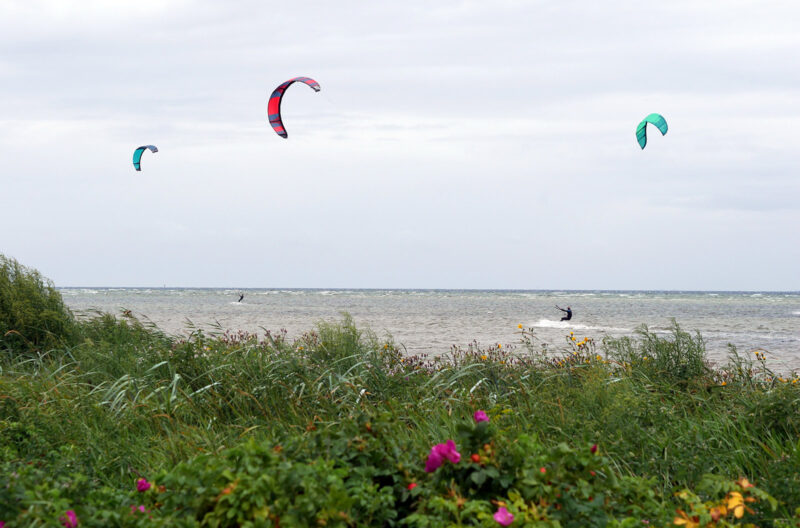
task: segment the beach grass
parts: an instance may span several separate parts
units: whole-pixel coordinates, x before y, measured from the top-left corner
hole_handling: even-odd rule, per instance
[[[67,511],[77,512],[83,526],[108,525],[263,526],[280,525],[395,526],[498,525],[495,515],[501,507],[515,516],[514,526],[668,525],[684,516],[699,525],[728,526],[720,522],[791,526],[800,500],[800,394],[796,376],[772,373],[763,354],[744,356],[731,347],[728,363],[711,367],[706,359],[703,339],[674,325],[670,335],[656,334],[643,327],[633,337],[595,341],[568,333],[562,343],[540,343],[533,329],[518,328],[519,342],[455,347],[436,357],[406,355],[392,339],[357,327],[346,314],[339,322],[324,322],[292,340],[283,333],[210,332],[194,329],[188,337],[169,336],[125,311],[72,322],[65,334],[36,344],[6,339],[0,352],[0,519],[8,526],[50,525]],[[451,439],[460,450],[461,461],[430,473],[424,471],[433,446]],[[752,500],[743,511],[730,506],[737,495]],[[492,420],[489,429],[472,418],[481,409]],[[145,493],[135,490],[134,481],[155,482]],[[580,489],[584,503],[566,501]],[[588,474],[604,476],[594,484]]]

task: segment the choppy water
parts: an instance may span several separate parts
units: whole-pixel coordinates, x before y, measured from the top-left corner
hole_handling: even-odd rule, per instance
[[[482,344],[512,344],[519,341],[517,324],[533,327],[540,340],[556,345],[564,344],[565,335],[571,330],[580,337],[593,337],[630,335],[638,325],[646,324],[653,330],[666,332],[673,317],[687,330],[701,332],[712,358],[724,358],[729,342],[743,351],[762,349],[791,369],[800,367],[800,292],[717,292],[518,291],[430,290],[330,290],[200,289],[66,288],[61,290],[68,305],[75,311],[98,309],[118,314],[123,308],[145,316],[169,333],[181,333],[187,329],[187,319],[200,326],[218,322],[225,328],[258,331],[261,327],[273,330],[285,328],[291,337],[312,328],[318,320],[338,320],[342,312],[349,312],[358,324],[368,326],[379,334],[389,333],[411,353],[441,354],[454,344],[465,345],[475,339]],[[573,321],[560,322],[561,313],[554,308],[555,304],[573,307]],[[239,290],[246,294],[242,303],[237,302]]]

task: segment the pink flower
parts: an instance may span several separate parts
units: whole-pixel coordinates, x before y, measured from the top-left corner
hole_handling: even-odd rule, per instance
[[[487,414],[483,410],[479,410],[474,413],[474,419],[476,423],[485,422],[489,422],[489,418]]]
[[[131,515],[135,514],[137,510],[142,513],[146,513],[147,511],[144,505],[141,505],[137,507],[133,505],[130,506],[131,510]]]
[[[497,511],[493,516],[494,520],[498,523],[503,526],[509,526],[514,520],[514,516],[504,507],[500,507]]]
[[[140,492],[144,492],[150,489],[151,485],[146,479],[142,478],[137,480],[136,485],[138,491]]]
[[[455,464],[460,461],[460,453],[456,450],[456,446],[453,440],[447,440],[447,442],[443,444],[437,444],[431,448],[431,451],[427,460],[425,468],[425,471],[431,473],[440,467],[446,459]]]
[[[407,488],[409,491],[414,489],[417,485],[414,481],[407,486]],[[0,528],[2,528],[1,526]]]
[[[63,526],[67,528],[77,528],[78,524],[78,520],[76,515],[73,510],[69,510],[65,512],[65,516],[59,518]]]
[[[597,444],[593,444],[590,449],[590,452],[595,455],[598,449],[598,448]]]
[[[0,521],[0,528],[5,528],[5,523],[4,521]]]

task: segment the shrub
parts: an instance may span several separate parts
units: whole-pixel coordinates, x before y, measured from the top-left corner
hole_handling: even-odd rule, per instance
[[[575,448],[563,443],[547,448],[533,437],[524,434],[514,438],[496,432],[493,425],[484,422],[459,427],[458,447],[463,454],[458,464],[443,464],[419,493],[424,497],[417,511],[407,519],[412,526],[444,526],[450,523],[499,526],[491,513],[501,507],[512,513],[515,520],[512,526],[558,526],[571,528],[600,527],[628,519],[663,526],[669,519],[671,507],[658,498],[651,480],[639,477],[619,475],[608,458],[601,454],[597,445],[587,445]]]

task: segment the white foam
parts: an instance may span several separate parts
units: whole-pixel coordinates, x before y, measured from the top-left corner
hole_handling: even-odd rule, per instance
[[[577,323],[573,323],[570,321],[559,321],[544,319],[540,319],[537,323],[533,324],[532,327],[539,328],[551,328],[573,330],[592,330],[608,332],[631,332],[631,330],[626,328],[610,327],[584,325]]]

